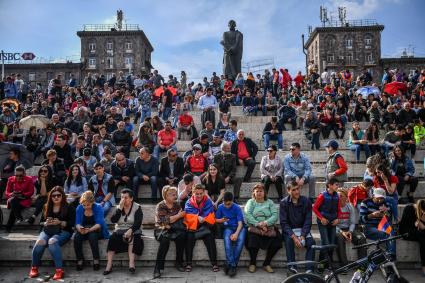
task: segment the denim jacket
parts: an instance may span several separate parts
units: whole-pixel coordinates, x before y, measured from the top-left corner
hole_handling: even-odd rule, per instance
[[[312,171],[311,164],[308,158],[304,153],[300,153],[300,156],[296,159],[293,158],[291,154],[287,154],[284,158],[284,174],[287,175],[294,177],[304,177],[308,178],[312,175]]]
[[[105,196],[108,194],[108,185],[109,181],[112,177],[113,176],[107,173],[104,173],[102,188],[103,192]],[[95,196],[98,188],[98,180],[96,175],[93,175],[90,180],[93,186],[94,192],[94,194]],[[115,197],[113,194],[112,196],[109,201],[110,201],[112,205],[115,205]]]

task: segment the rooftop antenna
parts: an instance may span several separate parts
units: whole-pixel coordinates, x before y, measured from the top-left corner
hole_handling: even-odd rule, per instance
[[[339,8],[338,6],[338,13],[341,26],[344,26],[346,22],[346,7],[344,7],[340,6]]]
[[[123,14],[122,10],[120,9],[121,10],[117,10],[117,24],[116,22],[117,28],[118,30],[122,30]]]
[[[312,32],[312,27],[310,24],[308,27],[308,30],[309,36]]]
[[[320,19],[322,23],[323,28],[324,27],[326,26],[326,22],[328,22],[329,21],[327,13],[327,8],[323,7],[325,6],[320,6]]]

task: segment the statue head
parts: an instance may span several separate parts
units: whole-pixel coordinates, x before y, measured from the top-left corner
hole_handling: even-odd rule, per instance
[[[228,24],[229,29],[231,30],[235,30],[236,24],[237,23],[233,20],[230,20]]]

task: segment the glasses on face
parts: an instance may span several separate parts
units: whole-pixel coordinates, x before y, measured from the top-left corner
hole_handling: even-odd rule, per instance
[[[60,198],[63,196],[60,194],[52,194],[51,197],[54,198]]]

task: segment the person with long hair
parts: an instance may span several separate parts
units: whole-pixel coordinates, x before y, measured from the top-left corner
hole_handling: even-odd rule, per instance
[[[408,233],[408,236],[403,239],[410,241],[415,241],[419,243],[420,259],[421,257],[422,274],[425,278],[425,199],[420,199],[414,204],[409,204],[404,208],[400,223],[399,224],[399,233],[402,234]]]
[[[47,201],[48,194],[55,185],[52,171],[50,167],[46,165],[40,167],[38,173],[38,177],[34,184],[35,189],[36,191],[35,195],[33,195],[32,199],[35,206],[35,210],[33,214],[26,220],[29,224],[33,224],[37,216],[42,212],[43,208]]]
[[[250,261],[248,271],[253,274],[256,270],[256,262],[259,249],[266,250],[266,256],[263,265],[266,272],[273,273],[274,271],[271,266],[271,261],[274,256],[282,246],[282,237],[276,226],[278,219],[278,211],[273,201],[267,198],[267,194],[263,184],[256,184],[252,190],[252,197],[246,204],[244,209],[246,221],[248,225],[248,230],[246,244],[250,257]]]
[[[77,271],[82,271],[84,263],[83,246],[83,241],[88,240],[90,245],[93,257],[93,268],[95,271],[99,270],[99,259],[100,259],[98,243],[99,239],[109,239],[109,232],[103,214],[103,209],[99,204],[95,203],[94,195],[92,191],[85,191],[82,195],[79,202],[80,202],[76,210],[76,215],[74,241],[74,249],[77,260]]]
[[[46,248],[48,249],[53,259],[56,270],[52,280],[59,280],[64,278],[64,274],[62,256],[61,247],[70,240],[75,220],[75,210],[67,202],[65,192],[61,186],[56,186],[49,192],[47,202],[44,208],[42,220],[42,230],[34,246],[32,253],[32,265],[29,277],[34,278],[39,276],[39,272],[38,269],[41,264],[41,259]]]
[[[379,137],[379,127],[377,123],[375,122],[371,122],[365,131],[365,138],[369,147],[370,151],[370,155],[375,155],[375,154],[380,152],[381,147]]]
[[[366,160],[370,155],[370,151],[367,139],[366,139],[364,131],[360,129],[360,124],[357,120],[352,123],[352,129],[350,132],[348,145],[349,145],[351,151],[355,152],[356,156],[356,161],[359,162],[360,160],[360,155],[361,151],[364,151],[366,156]]]
[[[202,179],[202,184],[204,185],[208,195],[214,203],[214,207],[217,208],[224,195],[225,191],[225,181],[223,177],[221,175],[217,164],[214,163],[209,165],[207,174]]]
[[[376,188],[382,188],[386,191],[387,195],[387,196],[391,196],[395,198],[396,199],[398,199],[396,188],[399,181],[398,180],[397,176],[393,176],[390,171],[388,167],[384,164],[380,164],[376,167],[373,178],[374,186]]]
[[[70,166],[69,173],[64,185],[64,190],[67,195],[67,198],[73,203],[74,207],[77,207],[79,200],[79,199],[84,192],[87,191],[88,187],[87,180],[83,177],[79,166],[75,164],[74,164]]]
[[[271,184],[274,184],[279,198],[279,202],[283,196],[282,188],[283,184],[282,171],[283,173],[283,163],[281,158],[277,154],[277,147],[274,145],[272,145],[267,147],[267,153],[264,157],[263,155],[260,165],[261,180],[265,187],[266,193],[267,195]]]
[[[415,170],[414,164],[411,158],[406,155],[404,150],[402,146],[396,145],[393,149],[393,153],[390,158],[391,170],[394,175],[398,177],[398,182],[396,186],[399,197],[402,196],[405,185],[410,185],[410,189],[407,195],[410,203],[414,203],[413,195],[418,185],[418,178],[414,176]]]

